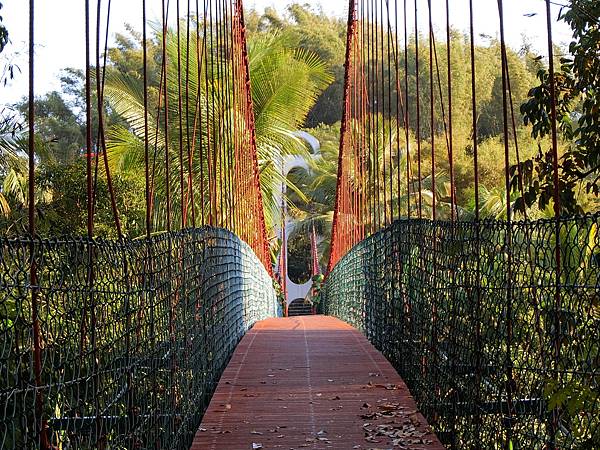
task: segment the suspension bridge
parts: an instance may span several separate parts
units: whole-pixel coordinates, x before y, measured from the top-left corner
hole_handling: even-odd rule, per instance
[[[131,127],[144,155],[139,167],[145,176],[145,235],[134,240],[124,235],[107,153],[105,84],[109,13],[101,26],[102,1],[85,1],[87,151],[86,155],[87,236],[44,238],[37,236],[38,210],[28,207],[28,236],[0,240],[0,441],[2,448],[79,449],[285,449],[592,448],[599,442],[600,242],[597,216],[561,216],[558,182],[553,195],[554,217],[542,220],[516,220],[512,202],[506,201],[504,220],[485,220],[480,217],[475,49],[477,23],[470,0],[470,67],[452,67],[450,16],[456,2],[349,0],[344,107],[340,144],[337,191],[328,275],[321,293],[320,315],[285,318],[273,284],[274,273],[261,189],[243,6],[241,0],[162,1],[160,55],[148,55],[147,1],[139,0],[144,57],[138,82],[143,114],[134,117]],[[497,0],[501,47],[498,63],[502,70],[506,198],[511,199],[511,166],[520,164],[505,40],[503,0]],[[467,218],[457,205],[454,141],[457,120],[472,126],[474,217]],[[30,0],[28,205],[35,205],[36,183],[35,93],[40,71],[35,59],[35,0]],[[94,237],[98,176],[106,177],[118,239],[111,241]],[[471,117],[453,115],[453,80],[458,71],[468,76],[472,93]],[[557,98],[552,84],[548,99],[553,160],[548,163],[558,177]],[[441,59],[435,49],[433,16],[446,16],[447,56]],[[420,58],[429,58],[427,83],[410,93],[408,78],[419,74]],[[547,1],[549,79],[554,80],[551,2]],[[435,177],[441,164],[448,168],[448,188],[442,203]],[[409,35],[428,51],[408,60]],[[159,61],[160,76],[154,85],[148,74],[151,57]],[[167,46],[167,34],[176,33],[177,47]],[[418,9],[424,9],[430,19],[422,23]],[[422,105],[421,89],[431,93]],[[448,157],[440,162],[437,147]],[[433,140],[442,129],[443,142]]]

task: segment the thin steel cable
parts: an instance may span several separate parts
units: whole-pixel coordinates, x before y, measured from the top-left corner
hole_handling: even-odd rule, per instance
[[[144,119],[144,161],[145,195],[146,210],[145,211],[145,221],[146,237],[149,238],[152,232],[151,197],[150,177],[149,148],[150,144],[149,139],[149,108],[148,89],[149,85],[148,80],[148,47],[147,24],[147,7],[146,0],[142,0],[142,40],[143,62],[143,97]]]
[[[409,109],[409,105],[408,70],[408,31],[407,8],[407,4],[408,0],[404,0],[403,4],[404,42],[404,76],[405,100],[405,121],[404,126],[405,130],[406,150],[406,156],[407,164],[406,171],[407,193],[407,217],[411,219],[411,166],[410,145],[409,126],[410,122]]]
[[[190,132],[190,46],[192,37],[191,32],[191,23],[192,17],[191,4],[191,0],[187,0],[186,32],[186,65],[185,88],[186,132],[186,141],[188,164],[188,171],[186,196],[185,205],[191,204],[192,227],[196,229],[196,208],[194,182],[195,177],[193,176],[194,168],[193,164],[194,160],[193,154],[194,152],[196,139],[195,130],[195,126],[193,137]]]
[[[478,152],[479,148],[477,122],[478,109],[477,106],[476,81],[476,65],[475,42],[474,19],[473,0],[469,0],[469,21],[470,45],[471,86],[472,128],[473,150],[474,187],[475,209],[475,218],[478,223],[480,219],[480,197],[479,174],[479,156]]]
[[[510,197],[510,167],[508,119],[507,80],[506,74],[508,70],[507,66],[504,19],[503,0],[498,0],[498,8],[500,25],[502,72],[503,102],[503,132],[505,152],[505,176],[506,210],[507,215],[505,244],[507,256],[506,275],[506,284],[508,288],[506,292],[506,317],[504,326],[506,330],[506,340],[505,371],[507,380],[505,388],[506,395],[508,399],[506,413],[508,419],[505,423],[507,439],[507,443],[512,442],[513,436],[512,417],[514,414],[513,393],[514,389],[514,377],[512,351],[513,329],[512,319],[513,311],[513,293],[511,288],[513,276],[513,258],[512,247],[513,243],[512,236],[512,211]]]
[[[117,203],[113,180],[109,165],[105,130],[104,111],[104,95],[108,50],[110,23],[112,0],[108,0],[106,19],[106,25],[104,41],[104,51],[101,65],[100,53],[102,1],[97,0],[96,46],[96,92],[98,104],[98,140],[95,153],[96,161],[94,188],[94,205],[96,199],[95,190],[96,192],[98,165],[99,159],[98,153],[101,151],[103,155],[103,160],[111,207],[114,222],[118,237],[122,239],[123,233]]]
[[[184,169],[184,144],[183,121],[183,114],[184,110],[183,105],[182,69],[181,48],[181,21],[180,0],[176,0],[176,14],[177,60],[177,100],[178,130],[179,146],[178,150],[179,162],[180,205],[181,214],[180,221],[181,230],[187,228],[187,206],[185,202],[186,198],[185,178]]]
[[[433,56],[434,40],[432,14],[431,0],[428,0],[429,33],[429,84],[430,104],[431,148],[431,173],[432,195],[432,219],[437,220],[436,189],[436,172],[435,143],[435,135],[436,131],[435,126],[435,95],[434,88],[433,65]]]
[[[420,98],[420,83],[419,62],[420,58],[419,53],[419,40],[418,17],[418,0],[414,0],[414,6],[415,44],[415,75],[416,83],[415,92],[416,114],[416,129],[417,151],[417,166],[418,188],[418,217],[420,220],[423,216],[422,209],[423,205],[422,188],[421,152],[421,129]]]
[[[472,116],[473,162],[474,195],[475,205],[475,215],[476,233],[475,237],[476,263],[476,267],[475,272],[477,277],[481,272],[481,233],[480,210],[479,162],[479,157],[478,152],[479,148],[477,122],[476,62],[473,0],[469,0],[469,18],[470,52]],[[475,355],[475,396],[474,400],[475,408],[481,408],[482,356],[483,351],[481,318],[482,312],[482,290],[479,282],[475,288],[475,304],[473,310],[473,316],[475,324],[474,329]],[[481,443],[481,425],[482,421],[478,416],[475,421],[476,426],[475,439]]]
[[[42,387],[42,345],[39,315],[39,298],[37,261],[35,257],[35,248],[34,237],[36,233],[35,192],[36,185],[35,180],[35,61],[35,0],[29,0],[29,40],[28,107],[28,229],[31,240],[29,247],[30,268],[29,273],[29,295],[31,302],[31,329],[33,337],[33,369],[36,388]],[[34,437],[31,441],[39,443],[40,448],[45,450],[49,448],[49,444],[45,419],[43,415],[44,403],[43,395],[41,389],[35,389],[35,420],[33,426]]]
[[[197,46],[196,50],[197,66],[197,115],[196,113],[197,121],[194,125],[194,134],[198,133],[198,127],[202,128],[203,123],[202,106],[202,69],[204,60],[206,56],[205,49],[205,32],[202,36],[202,45],[200,51],[200,5],[199,0],[196,0],[196,38]],[[200,129],[199,135],[200,167],[199,173],[200,179],[200,216],[202,225],[206,225],[205,208],[205,190],[204,167],[204,135]],[[205,10],[203,17],[207,16]],[[194,144],[196,143],[196,139],[194,139]]]
[[[168,27],[167,29],[169,6],[169,1],[162,0],[162,56],[163,74],[164,78],[163,87],[164,115],[164,152],[165,174],[166,213],[166,229],[169,233],[172,229],[172,200],[171,196],[170,149],[169,140],[170,136],[169,129],[169,105],[168,70],[167,47],[167,41]]]
[[[91,43],[90,34],[90,9],[89,0],[85,0],[85,42],[86,46],[85,57],[86,64],[85,73],[85,91],[86,125],[86,182],[87,204],[87,232],[90,239],[93,235],[93,189],[92,166],[92,153],[93,151],[92,144],[91,85],[91,68],[90,47]]]
[[[551,115],[550,113],[552,148],[553,188],[554,214],[555,222],[554,232],[555,238],[554,254],[555,270],[555,279],[554,308],[555,306],[553,343],[554,349],[554,367],[557,372],[560,365],[560,356],[562,345],[560,333],[561,325],[561,319],[558,313],[563,309],[563,304],[560,287],[562,282],[561,225],[560,221],[561,213],[558,143],[557,124],[557,103],[554,61],[554,48],[552,34],[552,22],[550,2],[546,0],[547,39],[548,45],[550,96]],[[557,408],[553,408],[550,441],[550,448],[554,448],[556,444],[556,434],[560,428],[561,411]],[[554,380],[560,383],[558,372],[554,373]]]
[[[453,93],[452,74],[451,51],[451,45],[450,10],[450,1],[446,0],[446,24],[447,68],[448,109],[448,147],[449,157],[450,179],[451,203],[451,217],[452,221],[456,221],[456,191],[454,169],[453,126]]]

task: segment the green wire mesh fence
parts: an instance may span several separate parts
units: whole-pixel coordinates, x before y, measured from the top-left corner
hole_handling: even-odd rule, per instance
[[[421,408],[442,439],[450,448],[518,449],[567,448],[600,449],[600,254],[599,215],[559,221],[456,223],[402,220],[362,242],[343,258],[330,274],[321,294],[324,313],[336,316],[361,329],[395,366],[404,378]],[[561,265],[557,270],[555,254],[558,230]]]
[[[188,449],[212,393],[239,340],[257,320],[280,315],[271,278],[250,247],[226,230],[204,228],[161,235],[148,240],[113,242],[78,239],[54,240],[0,240],[0,447],[8,449],[44,448]],[[33,263],[37,272],[37,286],[30,285],[29,276]]]

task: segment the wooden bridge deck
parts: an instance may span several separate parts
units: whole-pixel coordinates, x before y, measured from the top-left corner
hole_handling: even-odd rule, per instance
[[[306,316],[292,318],[267,320],[259,323],[245,336],[236,351],[220,382],[192,446],[193,450],[314,449],[443,449],[436,436],[431,432],[423,416],[416,411],[416,406],[406,386],[392,366],[357,330],[334,318],[319,316]]]

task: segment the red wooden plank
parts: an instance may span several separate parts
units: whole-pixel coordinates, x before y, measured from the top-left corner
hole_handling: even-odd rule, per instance
[[[194,450],[246,450],[254,448],[277,449],[418,449],[428,450],[444,448],[419,412],[405,384],[387,360],[355,329],[337,319],[321,316],[307,316],[291,318],[267,320],[259,323],[245,336],[237,349],[220,382],[192,446]],[[373,436],[381,430],[397,437]]]

